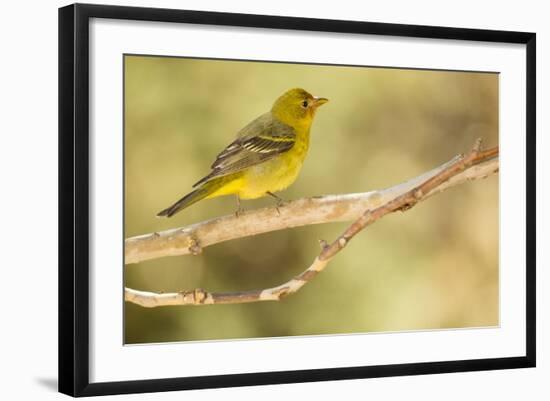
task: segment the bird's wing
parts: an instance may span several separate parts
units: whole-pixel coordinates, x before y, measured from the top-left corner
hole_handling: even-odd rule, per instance
[[[291,149],[295,142],[296,138],[295,130],[290,126],[283,123],[273,118],[271,113],[266,113],[250,123],[239,132],[238,138],[226,147],[216,158],[211,166],[212,172],[193,185],[195,187],[216,177],[223,176],[241,171],[246,168],[259,164]]]

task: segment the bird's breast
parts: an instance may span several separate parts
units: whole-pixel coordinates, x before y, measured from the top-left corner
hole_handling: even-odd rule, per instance
[[[265,196],[266,192],[277,192],[285,189],[295,181],[300,171],[308,150],[309,140],[298,140],[290,150],[267,161],[254,166],[247,171],[243,178],[246,183],[240,191],[239,196],[244,199],[253,199]]]

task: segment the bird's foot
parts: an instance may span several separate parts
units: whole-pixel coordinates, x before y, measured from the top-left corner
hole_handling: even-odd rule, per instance
[[[237,203],[237,210],[235,212],[235,217],[237,218],[244,213],[244,209],[241,207],[241,203],[240,198],[239,196],[236,197]]]
[[[280,215],[280,211],[279,208],[284,206],[289,202],[269,191],[266,194],[276,199],[276,205],[275,209],[277,210],[278,215]]]
[[[290,202],[289,201],[279,198],[276,203],[277,207],[281,207],[286,205]]]

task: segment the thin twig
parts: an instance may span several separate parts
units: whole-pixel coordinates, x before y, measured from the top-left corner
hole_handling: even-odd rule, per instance
[[[369,208],[365,211],[330,245],[321,240],[321,252],[304,272],[279,286],[260,290],[224,293],[214,293],[199,289],[174,293],[159,294],[151,292],[138,291],[130,288],[125,288],[125,300],[146,307],[151,307],[171,305],[193,305],[246,303],[264,301],[278,301],[285,297],[298,291],[326,267],[330,260],[348,244],[350,240],[362,230],[387,214],[400,210],[404,211],[409,209],[421,201],[451,186],[474,179],[485,177],[498,171],[498,159],[493,159],[498,156],[498,147],[485,151],[480,150],[481,140],[478,140],[471,151],[465,156],[459,156],[439,168],[421,176],[422,180],[414,179],[408,182],[416,182],[413,186],[409,185],[409,189],[374,208]],[[491,165],[487,171],[482,167],[487,165]],[[371,193],[367,198],[371,197],[378,192]],[[401,187],[406,183],[392,188]]]

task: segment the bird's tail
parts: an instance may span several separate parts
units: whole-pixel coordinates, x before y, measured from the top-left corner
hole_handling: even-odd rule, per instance
[[[175,203],[171,206],[163,210],[157,214],[157,217],[170,217],[182,210],[203,199],[218,189],[218,185],[215,181],[211,181],[206,183],[202,186],[189,193]]]

